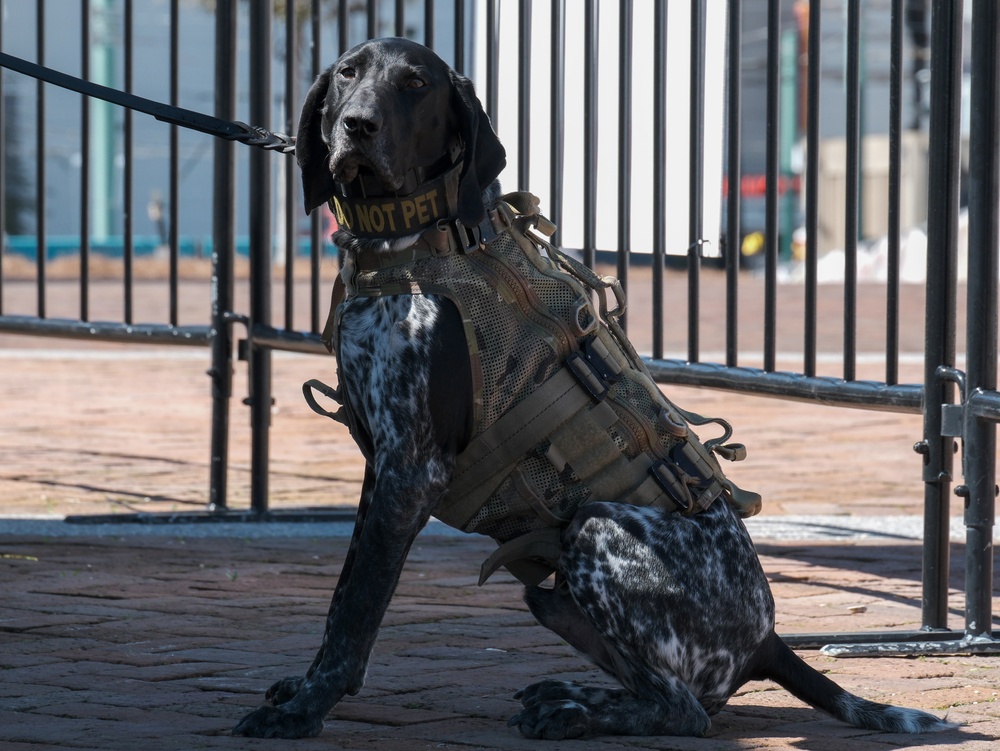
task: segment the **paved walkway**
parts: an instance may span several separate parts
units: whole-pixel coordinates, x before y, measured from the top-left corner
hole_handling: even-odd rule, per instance
[[[11,749],[401,749],[539,749],[555,745],[523,739],[504,724],[517,707],[511,695],[526,684],[547,675],[594,681],[602,678],[555,636],[534,624],[512,579],[499,575],[481,589],[474,582],[491,542],[430,529],[416,543],[377,645],[365,690],[335,708],[320,739],[292,743],[229,738],[227,732],[276,678],[301,673],[312,659],[351,525],[85,526],[61,522],[64,515],[200,511],[207,500],[208,406],[207,352],[200,350],[78,346],[69,342],[0,336],[0,515],[15,520],[0,529],[0,749]],[[686,389],[669,390],[680,405],[729,418],[750,451],[750,460],[731,469],[734,480],[765,493],[765,514],[751,526],[777,601],[781,634],[912,630],[920,627],[920,523],[922,488],[913,443],[921,437],[919,416],[834,409]],[[834,659],[808,650],[804,658],[841,684],[870,699],[924,708],[966,724],[958,731],[916,738],[875,734],[846,727],[807,707],[770,683],[749,683],[719,716],[707,739],[597,739],[559,744],[564,749],[796,749],[830,751],[931,747],[994,750],[1000,738],[1000,656]],[[333,361],[276,353],[272,442],[271,508],[341,507],[349,514],[360,486],[361,463],[343,430],[306,410],[298,387],[307,377],[332,377]],[[244,364],[236,365],[229,505],[246,508],[248,440]],[[963,627],[961,524],[956,525],[951,626]],[[904,381],[919,380],[918,365],[904,362]]]

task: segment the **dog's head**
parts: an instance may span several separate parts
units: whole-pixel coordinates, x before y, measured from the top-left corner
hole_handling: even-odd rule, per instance
[[[300,117],[295,153],[301,172],[306,212],[324,203],[360,176],[373,177],[391,191],[400,189],[414,168],[431,177],[451,167],[451,156],[460,151],[461,164],[458,191],[457,219],[468,226],[475,226],[484,218],[483,191],[491,185],[505,165],[505,151],[497,138],[469,80],[454,71],[428,48],[403,38],[369,40],[346,52],[336,63],[319,76],[307,94]]]

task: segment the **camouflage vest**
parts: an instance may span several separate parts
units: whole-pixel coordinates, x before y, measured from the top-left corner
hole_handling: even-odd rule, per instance
[[[601,277],[548,244],[537,230],[549,224],[537,214],[535,197],[523,193],[507,195],[492,221],[496,236],[470,252],[424,243],[401,252],[357,254],[347,262],[346,298],[435,293],[455,303],[464,324],[474,383],[474,430],[469,446],[458,456],[452,481],[433,515],[457,529],[491,536],[501,546],[483,565],[480,584],[502,565],[525,583],[538,584],[554,570],[559,554],[559,533],[581,505],[598,500],[659,507],[687,515],[701,512],[723,495],[741,516],[751,516],[760,510],[760,496],[737,489],[723,474],[714,454],[737,460],[746,455],[742,445],[725,443],[732,431],[723,420],[703,418],[675,407],[661,392],[616,321],[625,310],[620,285],[612,277]],[[724,436],[703,444],[689,427],[714,422],[724,427]],[[327,334],[334,338],[343,303],[332,312]],[[616,309],[609,311],[605,296],[610,289],[616,297]]]

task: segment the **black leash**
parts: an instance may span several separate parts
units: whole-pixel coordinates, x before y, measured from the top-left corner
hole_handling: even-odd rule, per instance
[[[294,152],[294,138],[283,134],[270,132],[260,127],[225,120],[213,116],[151,100],[88,81],[0,52],[0,66],[69,90],[148,114],[163,122],[180,126],[225,139],[284,153]]]

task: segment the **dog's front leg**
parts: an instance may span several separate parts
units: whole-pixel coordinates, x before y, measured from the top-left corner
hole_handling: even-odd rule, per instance
[[[382,620],[396,586],[410,546],[427,519],[443,488],[439,483],[427,482],[427,468],[414,468],[409,471],[399,469],[382,473],[377,481],[370,505],[361,526],[352,564],[338,584],[327,620],[323,646],[316,662],[294,696],[278,706],[263,706],[246,716],[233,730],[233,735],[292,738],[317,736],[322,730],[324,718],[343,696],[357,693],[362,687],[369,658]]]
[[[346,583],[350,578],[357,552],[360,546],[365,521],[375,488],[375,473],[370,463],[366,464],[364,478],[351,539],[331,602],[327,618],[327,623],[334,612],[340,607]],[[287,702],[299,692],[307,680],[321,663],[326,649],[326,633],[323,642],[305,676],[298,675],[287,677],[274,683],[266,692],[265,699],[276,706]]]

